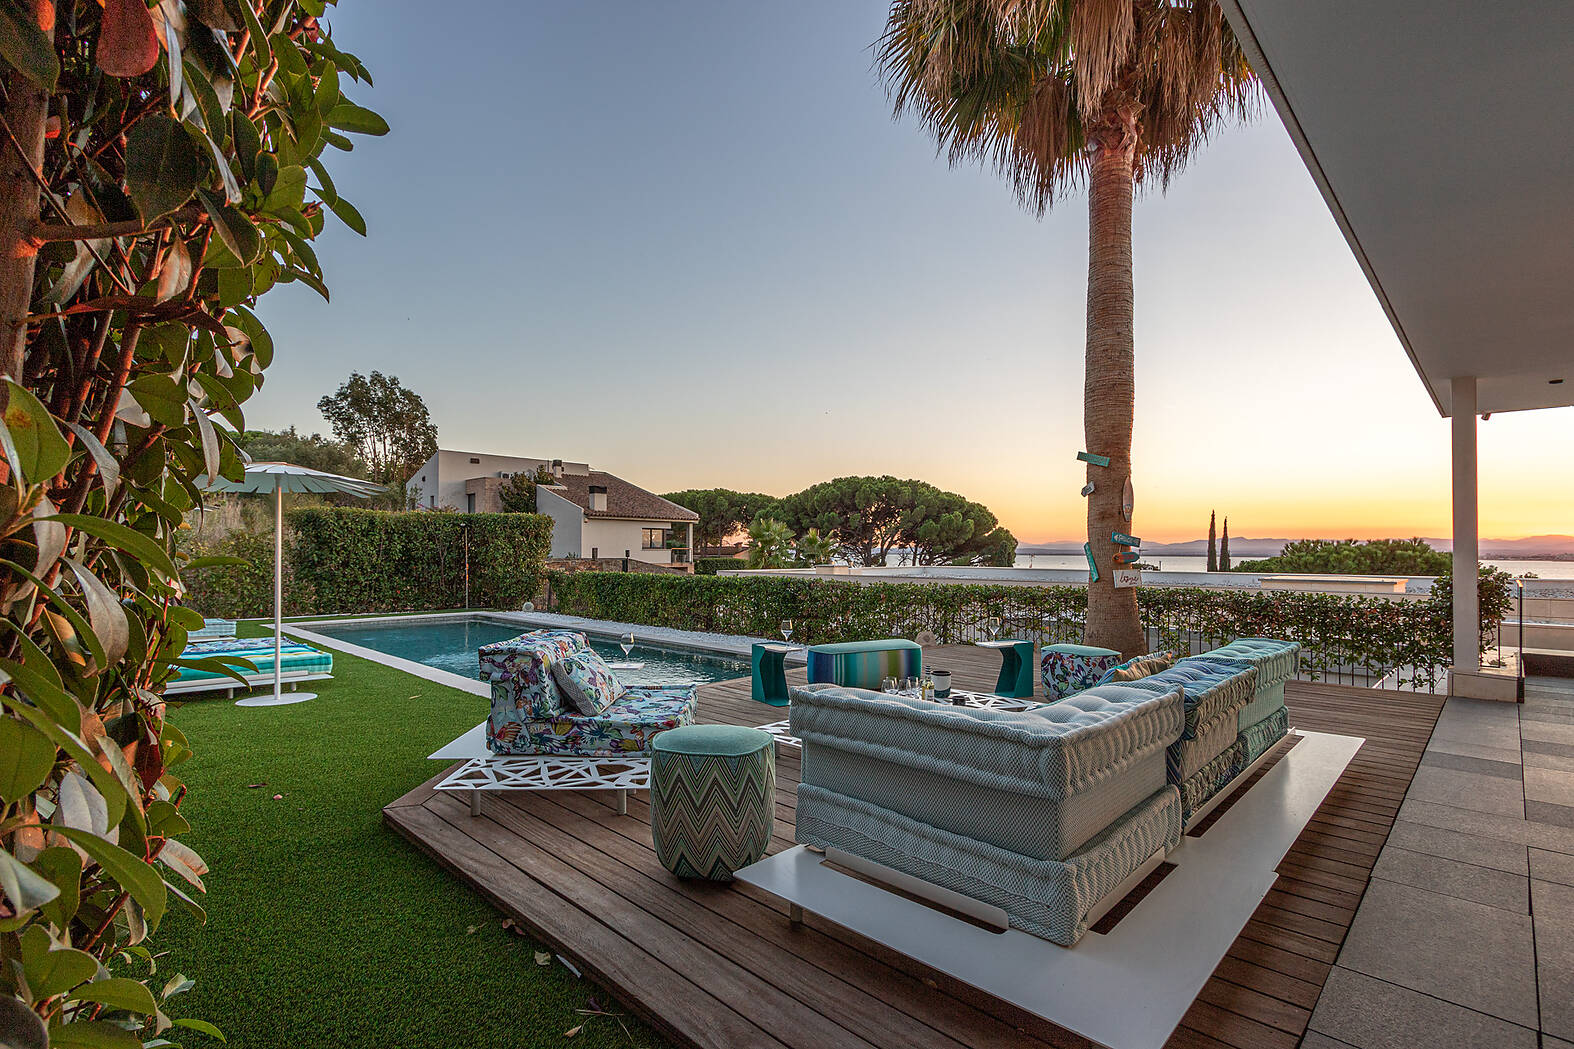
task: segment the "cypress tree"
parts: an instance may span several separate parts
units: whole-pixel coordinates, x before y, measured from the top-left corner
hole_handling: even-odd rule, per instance
[[[1207,547],[1207,572],[1215,572],[1219,570],[1219,565],[1217,549],[1216,522],[1216,511],[1211,511]]]
[[[1225,572],[1231,571],[1229,548],[1228,518],[1225,517],[1219,553],[1219,570]]]

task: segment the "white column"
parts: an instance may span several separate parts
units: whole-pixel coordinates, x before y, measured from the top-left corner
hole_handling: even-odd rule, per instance
[[[1477,380],[1473,377],[1452,378],[1452,502],[1453,536],[1452,560],[1453,649],[1454,669],[1473,674],[1479,668],[1479,604],[1477,579],[1479,542],[1478,519]]]
[[[697,553],[694,542],[694,526],[693,522],[688,522],[687,527],[688,556],[690,571],[691,573],[695,571],[695,562]]]

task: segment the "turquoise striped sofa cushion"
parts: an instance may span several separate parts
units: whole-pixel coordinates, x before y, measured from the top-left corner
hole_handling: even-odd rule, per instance
[[[812,683],[826,683],[858,688],[878,689],[884,677],[917,677],[922,671],[922,650],[915,642],[899,639],[883,639],[868,641],[812,646],[807,650],[808,681]]]

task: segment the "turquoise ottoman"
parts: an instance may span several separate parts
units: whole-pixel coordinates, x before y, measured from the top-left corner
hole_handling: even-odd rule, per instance
[[[751,698],[756,701],[778,706],[786,706],[790,699],[785,677],[785,657],[798,649],[782,644],[756,642],[752,646],[752,667]]]
[[[1105,672],[1122,661],[1120,652],[1091,646],[1071,644],[1056,644],[1043,647],[1040,658],[1041,676],[1048,700],[1052,702],[1084,691],[1096,685]]]
[[[772,836],[775,799],[774,739],[769,733],[753,728],[709,724],[687,726],[666,731],[651,742],[650,809],[653,842],[660,863],[678,877],[731,881],[733,872],[762,858]]]
[[[902,639],[875,640],[810,646],[807,651],[808,682],[812,684],[829,684],[878,690],[884,677],[916,677],[922,673],[922,649],[914,642]]]

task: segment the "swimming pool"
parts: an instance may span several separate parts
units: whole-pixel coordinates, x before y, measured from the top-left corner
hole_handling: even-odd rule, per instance
[[[480,617],[457,619],[403,623],[385,620],[364,623],[306,624],[316,633],[473,679],[479,678],[478,647],[516,637],[529,628]],[[722,681],[749,675],[751,666],[745,661],[715,654],[656,647],[640,643],[638,636],[628,660],[644,662],[644,668],[619,673],[628,684],[683,684]],[[591,637],[591,647],[611,663],[625,660],[617,641]]]

